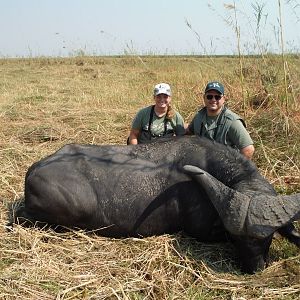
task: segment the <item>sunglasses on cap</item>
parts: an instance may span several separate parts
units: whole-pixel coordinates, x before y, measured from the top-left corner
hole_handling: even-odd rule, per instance
[[[211,99],[216,98],[214,99],[218,101],[224,96],[222,95],[217,95],[207,94],[206,97],[207,100],[213,100]]]

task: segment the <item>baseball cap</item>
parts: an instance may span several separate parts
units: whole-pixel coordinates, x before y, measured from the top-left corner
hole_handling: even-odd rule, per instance
[[[155,84],[154,92],[154,96],[156,96],[160,94],[165,94],[169,96],[171,96],[171,89],[169,85],[169,84],[164,83],[160,83],[156,85]]]
[[[215,90],[221,94],[224,94],[224,87],[220,82],[214,81],[213,82],[209,82],[207,85],[205,89],[205,93],[209,91],[210,90]]]

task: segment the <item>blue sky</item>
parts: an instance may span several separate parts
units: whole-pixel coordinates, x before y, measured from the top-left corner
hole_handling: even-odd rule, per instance
[[[234,9],[232,7],[235,1],[236,9],[237,23],[240,29],[240,37],[241,47],[244,54],[260,52],[258,45],[266,51],[276,52],[280,51],[280,41],[279,2],[281,5],[284,45],[286,51],[299,51],[300,45],[300,0],[254,0],[216,1],[195,0],[96,0],[0,0],[0,26],[1,30],[0,51],[0,57],[55,56],[65,56],[83,53],[90,55],[114,55],[127,53],[138,54],[237,54],[237,39],[235,31]],[[263,8],[257,32],[257,15],[261,6]]]

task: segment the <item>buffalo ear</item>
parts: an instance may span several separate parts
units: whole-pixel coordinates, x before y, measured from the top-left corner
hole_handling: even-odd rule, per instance
[[[266,235],[268,232],[272,233],[276,230],[285,226],[290,223],[299,219],[300,217],[300,194],[282,196],[280,195],[275,196],[269,195],[259,195],[252,198],[249,208],[248,215],[247,220],[248,218],[248,230],[255,235],[258,236]]]

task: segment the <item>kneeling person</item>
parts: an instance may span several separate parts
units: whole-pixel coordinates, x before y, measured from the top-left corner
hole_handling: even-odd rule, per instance
[[[171,89],[169,85],[165,83],[160,83],[155,86],[154,91],[154,98],[155,104],[141,109],[136,115],[132,123],[130,134],[128,140],[128,144],[132,144],[145,143],[149,142],[158,138],[185,134],[184,121],[181,115],[171,107]]]

